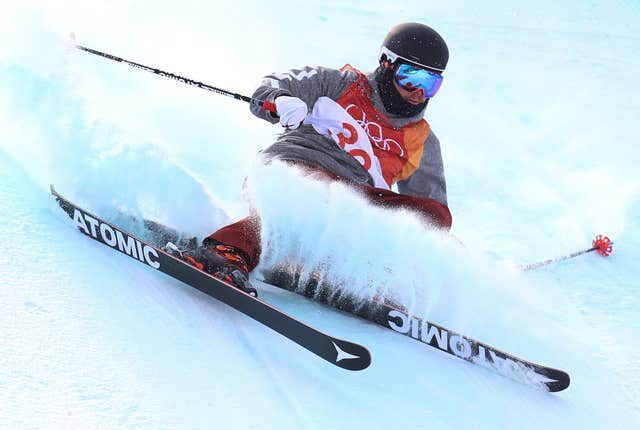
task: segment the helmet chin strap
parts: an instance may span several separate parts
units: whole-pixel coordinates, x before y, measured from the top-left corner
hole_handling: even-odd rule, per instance
[[[394,75],[393,67],[389,65],[386,66],[382,65],[376,70],[376,80],[378,84],[378,90],[384,106],[387,112],[396,115],[407,117],[415,116],[424,110],[428,103],[429,99],[419,105],[414,105],[404,100],[393,83]]]

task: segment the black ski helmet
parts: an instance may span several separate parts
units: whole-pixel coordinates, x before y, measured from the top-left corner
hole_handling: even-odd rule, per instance
[[[407,63],[412,64],[439,72],[443,72],[448,62],[449,52],[446,43],[442,37],[433,29],[426,25],[418,23],[403,23],[395,26],[389,31],[382,44],[381,49],[380,61],[381,65],[385,62],[396,63],[399,59],[401,63]]]

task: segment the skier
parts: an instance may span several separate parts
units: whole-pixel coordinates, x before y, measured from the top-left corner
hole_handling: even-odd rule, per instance
[[[436,228],[450,229],[452,219],[447,203],[445,179],[439,141],[423,117],[429,100],[436,94],[443,80],[442,74],[448,62],[448,48],[442,37],[430,27],[419,23],[403,23],[392,28],[382,43],[378,67],[373,73],[364,74],[347,64],[339,70],[321,67],[306,67],[266,76],[254,94],[250,110],[253,114],[272,123],[279,122],[285,129],[273,145],[261,152],[266,162],[279,160],[329,180],[341,181],[358,190],[373,204],[391,208],[403,208],[415,211],[430,225]],[[257,292],[249,281],[249,272],[257,266],[261,252],[260,237],[260,219],[256,213],[219,230],[203,240],[203,245],[191,251],[181,251],[168,243],[168,249],[191,264],[255,296]],[[276,114],[266,110],[259,101],[275,110]],[[398,193],[391,191],[392,184],[397,184]]]

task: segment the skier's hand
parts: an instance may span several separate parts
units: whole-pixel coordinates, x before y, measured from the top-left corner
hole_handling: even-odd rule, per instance
[[[308,113],[308,108],[305,102],[297,97],[283,96],[279,96],[274,100],[276,107],[277,113],[280,118],[280,124],[287,129],[297,129],[306,117]]]

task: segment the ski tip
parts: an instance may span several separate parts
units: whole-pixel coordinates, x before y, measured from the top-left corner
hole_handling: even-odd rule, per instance
[[[546,376],[550,379],[554,379],[545,383],[546,386],[549,392],[557,392],[562,391],[569,387],[570,383],[570,376],[566,372],[559,370],[554,369],[553,372],[550,372],[544,376]]]
[[[335,351],[335,357],[333,361],[335,365],[347,370],[357,371],[366,369],[371,363],[371,355],[367,348],[361,345],[350,342],[337,339],[333,339],[332,344]]]

